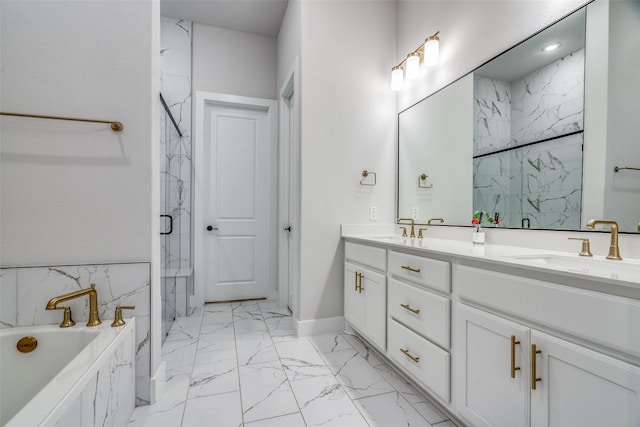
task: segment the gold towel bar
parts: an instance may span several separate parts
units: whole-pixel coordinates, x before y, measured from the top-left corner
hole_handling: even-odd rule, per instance
[[[124,127],[122,123],[117,121],[111,121],[88,119],[78,118],[74,118],[55,116],[24,114],[18,113],[0,112],[0,115],[8,116],[36,118],[45,119],[60,120],[75,121],[95,123],[101,123],[110,124],[111,128],[114,132],[118,132],[122,131]]]
[[[615,166],[614,168],[614,172],[616,172],[616,173],[622,170],[629,170],[640,171],[640,168],[628,167],[623,167]]]

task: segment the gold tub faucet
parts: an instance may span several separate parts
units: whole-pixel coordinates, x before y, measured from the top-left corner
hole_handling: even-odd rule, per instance
[[[586,227],[588,229],[594,229],[596,225],[600,224],[609,226],[611,231],[611,241],[608,256],[605,258],[613,260],[622,260],[619,249],[618,240],[618,225],[615,221],[607,220],[600,220],[592,219],[587,222]]]
[[[397,224],[400,224],[400,221],[410,221],[411,228],[410,231],[410,236],[411,238],[415,238],[416,237],[415,232],[415,223],[414,219],[410,218],[398,218],[397,220]]]
[[[98,313],[97,302],[97,292],[95,289],[95,284],[91,284],[89,288],[83,289],[52,298],[46,305],[46,310],[53,310],[59,308],[56,306],[60,303],[73,299],[87,295],[89,295],[89,306],[90,311],[87,326],[96,326],[101,324]]]

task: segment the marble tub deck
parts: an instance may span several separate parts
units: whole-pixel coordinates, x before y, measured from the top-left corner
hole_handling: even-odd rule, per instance
[[[456,427],[448,418],[363,344],[356,336],[345,334],[322,335],[304,338],[295,338],[290,312],[268,301],[206,305],[191,316],[177,319],[168,335],[162,350],[167,372],[166,393],[157,404],[136,408],[127,426],[180,427],[225,426],[266,427],[342,426],[347,427],[368,426],[372,427],[419,426]]]

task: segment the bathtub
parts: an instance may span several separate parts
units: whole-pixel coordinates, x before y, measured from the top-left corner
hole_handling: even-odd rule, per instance
[[[90,328],[79,323],[70,329],[51,325],[0,329],[0,426],[12,427],[39,426],[92,426],[94,420],[102,425],[125,425],[135,405],[135,319],[130,319],[125,326],[114,328],[110,327],[111,321],[105,319],[100,326]],[[17,342],[24,337],[35,337],[38,343],[33,351],[24,353],[17,350]]]

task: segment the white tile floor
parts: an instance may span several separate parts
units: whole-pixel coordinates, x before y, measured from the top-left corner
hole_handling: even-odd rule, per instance
[[[129,427],[200,427],[204,426],[227,427],[300,427],[321,426],[350,427],[366,426],[375,427],[418,426],[456,427],[451,421],[369,349],[355,336],[344,334],[323,335],[306,338],[296,338],[292,326],[292,318],[288,310],[279,308],[271,301],[206,305],[190,317],[177,319],[162,348],[167,371],[167,389],[161,401],[153,405],[136,408],[129,422]]]

